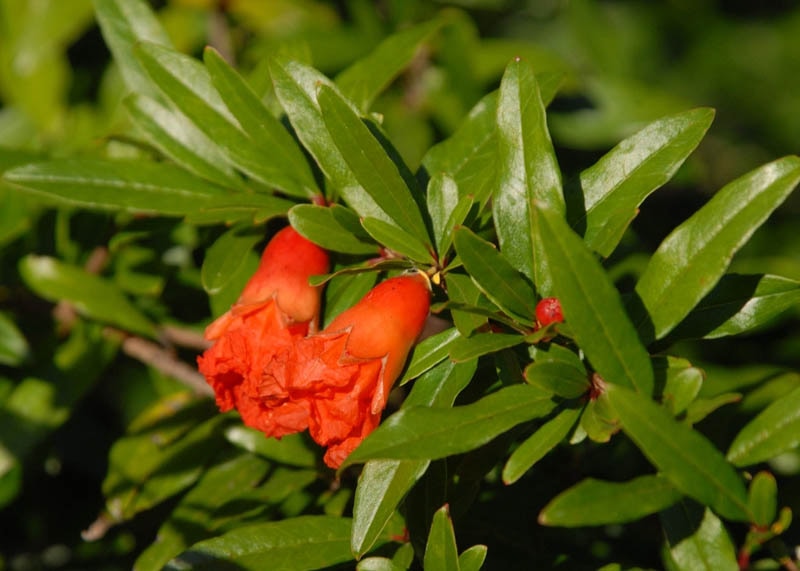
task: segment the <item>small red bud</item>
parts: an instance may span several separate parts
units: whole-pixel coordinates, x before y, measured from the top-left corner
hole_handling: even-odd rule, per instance
[[[535,309],[536,318],[540,327],[545,327],[553,323],[559,323],[564,321],[561,305],[558,299],[554,297],[541,299]]]

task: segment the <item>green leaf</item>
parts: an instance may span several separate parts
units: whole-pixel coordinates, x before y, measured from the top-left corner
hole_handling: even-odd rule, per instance
[[[722,522],[709,510],[690,502],[682,501],[659,514],[665,534],[664,564],[668,571],[739,571],[737,562],[735,548]]]
[[[294,179],[292,187],[284,190],[295,195],[313,197],[320,194],[310,168],[299,146],[279,120],[274,117],[247,83],[212,47],[206,47],[204,54],[204,61],[212,83],[230,111],[236,118],[243,129],[258,146],[264,148],[271,164],[275,170],[287,174]]]
[[[606,393],[611,405],[617,414],[625,432],[654,466],[682,492],[709,506],[722,516],[735,521],[750,521],[745,489],[740,476],[713,445],[699,433],[687,426],[674,420],[667,411],[646,397],[617,386],[608,385]]]
[[[797,305],[800,300],[800,282],[784,277],[772,275],[751,275],[725,274],[718,283],[695,307],[666,338],[665,343],[678,339],[701,337],[711,339],[739,334],[764,325],[788,309]]]
[[[405,67],[409,65],[421,47],[442,24],[441,20],[435,19],[407,29],[388,37],[365,57],[355,62],[337,76],[336,83],[343,95],[353,101],[362,114],[367,112],[375,99]]]
[[[13,320],[9,318],[6,314],[0,312],[0,365],[17,366],[23,363],[30,356],[30,349],[27,340],[17,327]]]
[[[465,550],[460,554],[458,563],[460,571],[480,571],[487,556],[488,549],[487,545],[477,544]]]
[[[328,207],[306,204],[301,204],[293,207],[289,213],[289,220],[292,225],[301,235],[327,249],[333,251],[359,255],[368,254],[377,255],[379,251],[378,245],[370,242],[363,241],[360,236],[355,234],[349,226],[342,223],[342,215],[337,216],[337,209],[352,214],[350,210],[338,205]],[[353,218],[357,228],[360,230],[357,216],[353,214]]]
[[[770,473],[765,471],[761,471],[754,476],[748,491],[748,504],[750,509],[754,516],[753,523],[764,528],[768,528],[775,520],[777,513],[777,485],[775,477]]]
[[[653,375],[650,359],[624,309],[619,295],[595,256],[584,243],[569,227],[560,215],[548,209],[535,205],[536,230],[535,239],[541,246],[541,253],[546,257],[553,281],[553,293],[559,298],[565,317],[580,347],[585,353],[592,365],[605,381],[633,388],[645,395],[653,394]]]
[[[224,157],[215,144],[208,137],[183,115],[169,108],[152,98],[137,94],[133,94],[124,100],[125,107],[136,125],[144,134],[150,143],[178,165],[201,177],[224,187],[243,189],[243,182],[226,163]]]
[[[654,367],[665,378],[661,398],[662,402],[673,416],[680,414],[695,400],[703,384],[704,374],[702,370],[692,366],[688,360],[669,357],[664,358],[656,357]]]
[[[4,176],[5,180],[20,185],[24,189],[57,202],[94,210],[115,210],[171,216],[182,216],[203,206],[213,197],[221,195],[222,189],[171,165],[139,161],[108,161],[92,159],[58,159],[43,163],[30,164],[7,171]]]
[[[353,560],[349,544],[351,521],[347,518],[308,515],[272,522],[260,523],[236,529],[219,537],[197,543],[165,566],[165,571],[192,570],[196,571],[234,568],[242,570],[306,571],[310,569],[324,568]]]
[[[186,215],[186,221],[195,224],[212,224],[225,223],[229,224],[240,221],[246,221],[252,224],[261,224],[269,219],[286,215],[287,211],[295,205],[295,203],[275,196],[261,193],[239,193],[214,196],[208,200],[198,209]]]
[[[555,395],[568,399],[577,398],[586,393],[590,387],[585,368],[578,368],[572,364],[559,361],[541,361],[537,360],[526,367],[524,374],[526,381],[530,384]]]
[[[454,234],[456,250],[465,268],[481,291],[500,308],[509,315],[515,317],[528,326],[533,324],[535,294],[531,286],[503,254],[497,251],[494,245],[480,238],[467,228],[463,227],[457,229]]]
[[[437,173],[430,179],[426,195],[428,211],[431,218],[433,234],[435,239],[439,262],[443,264],[453,242],[454,230],[464,222],[473,205],[473,195],[460,196],[458,187],[455,181],[444,173]]]
[[[452,360],[456,362],[465,362],[477,359],[479,357],[488,354],[497,352],[523,343],[525,340],[524,336],[513,334],[491,333],[477,333],[467,337],[460,337],[451,344],[449,351],[449,355]]]
[[[282,156],[250,138],[232,115],[214,87],[207,71],[199,62],[176,51],[145,41],[136,47],[137,56],[147,72],[173,104],[216,144],[229,163],[266,185],[275,187],[291,195],[306,197],[316,195],[316,189],[307,187],[285,163],[281,162]]]
[[[637,520],[665,509],[678,502],[683,495],[667,479],[659,475],[645,475],[626,482],[610,482],[588,478],[558,495],[548,503],[539,515],[539,522],[544,525],[568,527],[575,527],[625,523]]]
[[[481,293],[471,278],[465,275],[450,272],[446,275],[445,280],[450,301],[467,306],[475,306],[481,298]],[[474,313],[454,310],[451,312],[454,324],[462,336],[468,336],[476,329],[488,322],[486,316]]]
[[[437,459],[475,449],[520,423],[547,415],[555,406],[546,394],[528,385],[514,385],[499,390],[472,404],[448,409],[440,409],[418,406],[404,408],[387,419],[347,458],[343,467],[373,459]],[[453,439],[453,434],[459,434],[459,439]]]
[[[741,429],[730,446],[727,456],[728,460],[737,466],[747,466],[768,460],[800,444],[800,387],[781,398],[775,401]]]
[[[453,342],[460,337],[459,331],[454,328],[449,328],[444,331],[431,336],[418,343],[413,349],[411,354],[404,374],[398,384],[401,386],[411,380],[421,375],[436,365],[448,356],[449,349]]]
[[[449,513],[449,508],[446,504],[434,513],[426,544],[423,562],[423,566],[426,571],[459,571],[459,561],[454,529]]]
[[[424,474],[429,464],[429,460],[370,460],[363,468],[356,491],[353,512],[353,532],[351,542],[353,552],[359,557],[370,550],[400,503],[411,488]],[[467,385],[475,373],[475,364],[455,364],[451,362],[444,362],[430,370],[415,382],[403,406],[430,406],[450,408],[457,396]]]
[[[201,270],[201,282],[206,292],[212,295],[221,291],[236,274],[241,265],[245,263],[247,253],[252,250],[256,243],[263,239],[263,230],[249,225],[239,225],[232,228],[223,234],[207,249]]]
[[[315,451],[311,449],[303,435],[299,433],[286,435],[280,439],[266,437],[263,432],[241,425],[234,425],[225,429],[224,435],[229,442],[245,450],[281,464],[305,468],[314,468],[317,463],[317,457]]]
[[[708,129],[714,117],[714,110],[709,108],[699,108],[659,119],[620,143],[591,167],[581,172],[580,179],[584,215],[573,225],[579,228],[585,225],[584,239],[588,246],[606,258],[615,249],[629,223],[637,214],[639,205],[655,190],[670,180],[680,166],[699,143]]]
[[[402,567],[398,565],[390,559],[382,557],[369,557],[359,561],[356,567],[356,571],[407,571],[407,567]]]
[[[567,436],[581,414],[581,408],[566,408],[557,415],[544,423],[512,453],[503,467],[502,476],[503,482],[507,485],[514,483]]]
[[[710,398],[700,398],[691,403],[687,408],[685,415],[684,422],[690,426],[701,421],[722,406],[729,404],[736,403],[742,400],[742,395],[739,393],[723,393]]]
[[[481,100],[470,112],[462,124],[451,137],[434,146],[427,152],[422,161],[423,166],[432,178],[443,173],[451,177],[462,194],[467,188],[477,204],[483,204],[491,195],[495,181],[496,163],[496,126],[497,92],[492,92]]]
[[[380,208],[395,224],[412,235],[424,238],[426,247],[431,245],[427,242],[428,233],[417,204],[406,182],[395,164],[367,126],[342,97],[329,87],[322,85],[319,89],[317,98],[325,124],[332,139],[358,182]],[[355,204],[351,206],[364,217],[370,216],[361,212]]]
[[[371,216],[387,221],[393,221],[360,185],[329,133],[317,101],[317,94],[321,84],[335,89],[331,81],[315,69],[296,62],[285,62],[273,59],[270,63],[270,71],[276,95],[287,115],[299,139],[314,158],[325,175],[348,204],[362,217]]]
[[[20,273],[28,286],[38,295],[52,302],[69,301],[82,314],[89,318],[99,320],[119,327],[123,330],[155,338],[155,329],[153,323],[138,310],[113,283],[78,267],[63,263],[52,257],[28,255],[21,259],[19,266]]]
[[[104,39],[120,69],[128,90],[149,95],[157,95],[159,91],[134,56],[133,48],[138,42],[145,41],[156,43],[165,46],[172,46],[168,36],[147,2],[140,0],[94,0],[95,12]]]
[[[752,234],[786,198],[800,181],[800,157],[789,156],[760,167],[724,187],[702,207],[664,239],[642,274],[636,286],[636,291],[647,314],[638,325],[641,334],[646,341],[662,338],[681,322],[717,283],[725,272],[733,256],[747,241]]]
[[[539,243],[535,238],[537,222],[532,211],[535,202],[540,202],[562,215],[565,211],[560,172],[547,127],[545,110],[531,65],[518,58],[509,64],[502,79],[497,107],[497,151],[498,173],[492,205],[496,230],[501,250],[513,267],[527,276],[543,298],[551,294],[551,269]]]
[[[389,249],[410,259],[425,264],[435,264],[435,260],[430,246],[418,239],[416,235],[405,231],[393,223],[376,218],[367,217],[362,220],[362,226],[376,241]]]

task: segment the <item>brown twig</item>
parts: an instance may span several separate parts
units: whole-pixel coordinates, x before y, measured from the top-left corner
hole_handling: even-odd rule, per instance
[[[212,345],[212,342],[207,340],[202,334],[191,330],[169,325],[159,328],[159,335],[167,342],[179,346],[200,351],[204,351]]]

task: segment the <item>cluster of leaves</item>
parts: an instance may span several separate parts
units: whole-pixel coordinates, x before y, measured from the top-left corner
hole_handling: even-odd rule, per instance
[[[147,518],[156,519],[144,545],[135,547],[135,569],[305,569],[356,565],[363,570],[519,568],[608,565],[608,569],[661,565],[671,569],[736,569],[766,545],[764,565],[792,565],[785,543],[797,481],[780,490],[770,460],[795,454],[800,440],[800,379],[797,373],[772,367],[737,373],[735,380],[679,357],[686,340],[723,338],[763,327],[800,301],[800,282],[780,275],[729,273],[732,258],[800,182],[800,157],[773,160],[725,185],[646,255],[631,253],[624,240],[642,202],[670,180],[704,137],[715,115],[708,107],[676,112],[651,121],[576,175],[562,178],[544,111],[566,80],[556,64],[534,51],[512,60],[504,49],[499,88],[481,97],[451,134],[415,158],[372,107],[401,74],[419,84],[438,58],[455,60],[470,27],[462,12],[446,11],[388,37],[330,80],[297,48],[265,58],[252,77],[244,77],[213,48],[204,49],[202,62],[177,50],[157,17],[142,0],[95,0],[96,15],[127,89],[123,104],[132,127],[91,155],[57,158],[16,150],[0,150],[4,204],[0,237],[18,257],[23,300],[31,313],[0,314],[0,362],[15,373],[2,379],[0,503],[11,506],[24,491],[25,462],[102,378],[113,378],[114,403],[127,400],[124,435],[110,444],[102,514],[85,533],[88,540]],[[436,314],[447,327],[417,345],[401,380],[397,410],[351,455],[339,475],[322,468],[318,450],[301,434],[274,441],[242,426],[235,415],[219,415],[199,384],[180,391],[168,376],[194,383],[187,348],[204,324],[227,309],[257,265],[259,245],[284,216],[302,234],[335,254],[334,273],[316,278],[325,288],[324,322],[359,299],[382,273],[417,267],[433,278]],[[567,322],[539,329],[535,319],[536,301],[552,295],[560,300]],[[704,428],[743,396],[733,389],[756,386],[729,432]],[[57,304],[55,330],[28,343],[45,318],[32,294]],[[32,223],[56,245],[54,255],[28,254]],[[443,97],[436,113],[444,125],[453,100]],[[31,211],[52,207],[34,222]]]

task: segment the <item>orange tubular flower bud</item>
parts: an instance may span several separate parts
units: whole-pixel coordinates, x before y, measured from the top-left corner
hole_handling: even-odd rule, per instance
[[[275,354],[265,369],[260,388],[260,397],[271,406],[266,424],[273,428],[264,432],[278,434],[298,423],[296,416],[287,416],[285,405],[291,403],[304,409],[311,437],[321,445],[328,447],[324,460],[329,467],[338,468],[344,460],[378,424],[392,385],[402,371],[407,355],[421,332],[429,312],[430,292],[427,277],[419,274],[388,279],[374,288],[358,303],[335,318],[325,330]]]
[[[262,370],[276,352],[293,344],[316,330],[320,306],[320,289],[308,285],[309,276],[328,272],[328,256],[324,250],[302,237],[290,226],[276,234],[264,250],[259,267],[232,308],[207,327],[205,337],[216,342],[198,360],[198,367],[214,390],[218,406],[223,412],[236,407],[246,424],[263,430],[264,405],[257,397],[255,386],[260,380]],[[305,429],[307,425],[301,419],[289,433]]]

